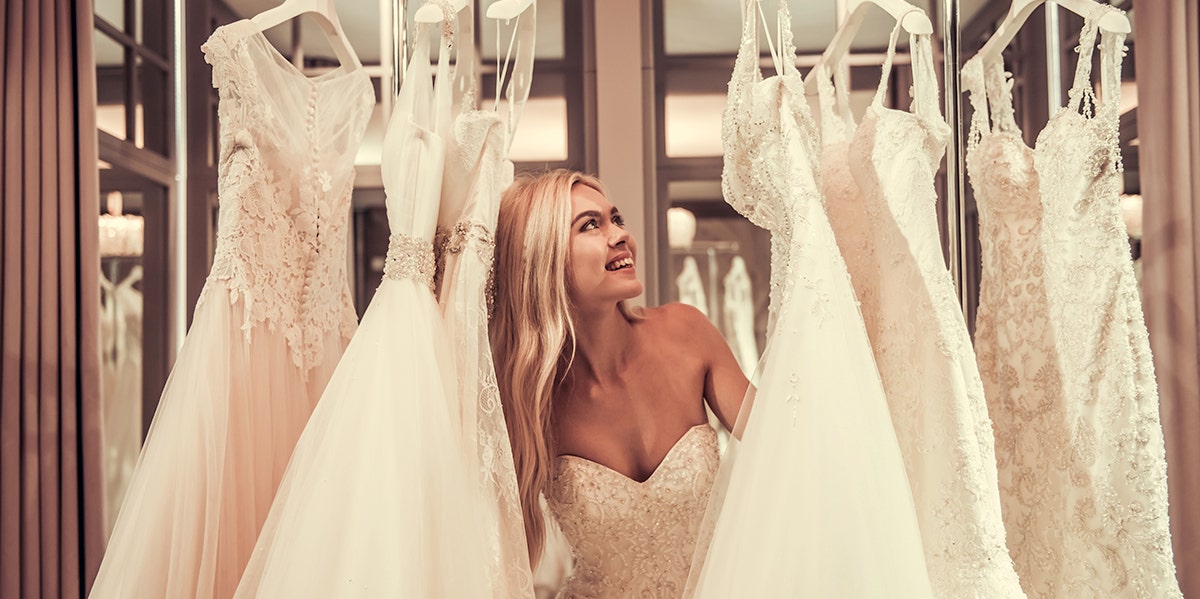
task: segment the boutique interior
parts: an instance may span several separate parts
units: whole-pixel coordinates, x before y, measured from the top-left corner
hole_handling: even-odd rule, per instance
[[[77,185],[91,195],[71,227],[95,233],[61,233],[63,256],[75,250],[78,239],[95,239],[98,255],[78,255],[70,267],[81,271],[98,262],[98,277],[77,276],[71,323],[54,330],[96,347],[97,372],[63,366],[48,376],[77,391],[71,398],[31,384],[28,362],[42,345],[31,340],[29,303],[54,302],[46,293],[21,296],[29,275],[5,275],[4,489],[4,597],[30,596],[34,587],[59,597],[86,594],[210,270],[218,237],[219,95],[201,46],[217,27],[259,15],[279,0],[57,0],[56,22],[89,44],[59,62],[93,75],[94,100],[81,93],[67,109],[94,116],[67,120],[94,130],[95,152],[77,152],[79,178],[98,177],[98,187]],[[722,120],[746,3],[733,0],[537,0],[533,79],[509,153],[517,172],[564,168],[597,174],[640,245],[644,306],[683,301],[701,310],[725,336],[744,371],[752,373],[767,342],[772,250],[770,234],[737,212],[724,199]],[[1124,184],[1120,200],[1153,348],[1166,446],[1174,559],[1184,594],[1200,594],[1200,387],[1197,358],[1197,167],[1200,163],[1196,5],[1193,0],[1110,0],[1130,22],[1119,85],[1102,85],[1098,75],[1089,93],[1105,105],[1119,89],[1119,145]],[[914,10],[928,17],[941,110],[951,133],[935,179],[940,245],[970,332],[974,335],[982,272],[980,213],[967,171],[974,115],[962,67],[999,33],[1015,27],[1002,52],[1011,81],[1016,123],[1030,147],[1051,117],[1070,100],[1084,18],[1078,11],[1081,1],[1035,3],[1022,23],[1010,23],[1013,0],[911,0],[907,2],[802,1],[789,3],[797,68],[805,74],[836,41],[847,44],[840,74],[855,121],[874,100],[894,27]],[[357,157],[346,255],[354,307],[361,318],[384,276],[389,234],[381,162],[383,140],[409,56],[421,0],[332,0],[340,26],[374,87],[375,101]],[[317,18],[305,14],[263,32],[280,60],[312,79],[336,70],[341,62]],[[507,115],[509,99],[495,90],[514,36],[511,23],[486,16],[489,0],[478,0],[474,13],[476,82],[482,101]],[[914,75],[908,35],[899,35],[883,101],[887,107],[908,110]],[[6,264],[20,259],[20,187],[5,187]],[[20,96],[18,67],[9,66],[5,99]],[[767,74],[774,68],[765,26],[759,62]],[[38,430],[46,452],[17,441]],[[763,26],[775,17],[776,2],[762,0]],[[821,112],[815,87],[807,95],[813,115]],[[39,424],[53,408],[59,428]],[[46,307],[32,321],[58,318]],[[12,30],[17,8],[4,8]],[[39,243],[48,248],[60,237],[44,236]],[[7,156],[23,151],[10,143]]]

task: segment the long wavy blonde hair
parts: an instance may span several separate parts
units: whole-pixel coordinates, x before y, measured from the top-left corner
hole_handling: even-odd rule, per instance
[[[500,394],[511,444],[531,564],[536,565],[544,548],[546,526],[539,499],[549,482],[556,453],[553,424],[553,399],[556,388],[563,382],[574,358],[576,342],[568,273],[572,211],[571,192],[575,185],[586,185],[605,195],[604,188],[597,178],[575,171],[561,169],[519,177],[501,197],[496,235],[495,301],[490,333]],[[628,320],[638,318],[622,301],[617,305]]]

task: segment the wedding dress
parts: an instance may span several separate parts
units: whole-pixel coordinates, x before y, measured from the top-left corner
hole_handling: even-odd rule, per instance
[[[1101,45],[1103,104],[1097,105],[1089,76],[1100,19],[1111,7],[1101,5],[1087,18],[1080,37],[1079,58],[1068,104],[1052,116],[1032,149],[1024,144],[1013,116],[1011,85],[1000,62],[974,58],[964,66],[963,77],[974,111],[967,164],[980,209],[984,265],[976,339],[989,405],[996,427],[997,455],[1009,548],[1027,594],[1037,597],[1179,597],[1168,527],[1164,448],[1148,342],[1119,206],[1122,181],[1118,144],[1120,73],[1124,36],[1105,33]]]
[[[142,440],[142,352],[143,298],[141,292],[133,286],[143,279],[143,268],[139,265],[134,267],[126,277],[114,285],[102,275],[100,281],[105,294],[101,315],[101,367],[103,430],[103,462],[105,498],[105,534],[110,534],[137,462]]]
[[[747,395],[733,433],[742,440],[731,442],[713,490],[689,581],[688,597],[930,597],[931,593],[913,501],[887,405],[850,280],[821,201],[815,128],[795,65],[786,1],[779,3],[782,45],[779,54],[771,47],[778,75],[763,81],[759,70],[755,20],[761,9],[756,0],[746,0],[740,47],[731,80],[723,125],[725,156],[723,188],[726,201],[756,224],[771,231],[774,327],[761,362],[754,391]]]
[[[468,457],[467,471],[474,473],[482,500],[482,529],[488,535],[488,579],[493,587],[489,596],[500,598],[533,598],[534,590],[511,446],[503,412],[489,340],[495,237],[501,193],[513,182],[513,164],[505,158],[521,106],[510,108],[508,121],[495,111],[478,109],[473,72],[473,20],[470,4],[457,17],[458,52],[454,79],[465,87],[446,154],[436,246],[440,251],[438,298],[454,357],[455,384],[451,399]],[[518,44],[533,44],[532,18],[525,15],[517,27]],[[515,69],[526,77],[533,64],[525,64],[520,54]],[[496,90],[505,89],[503,69]],[[464,561],[472,568],[481,568],[485,565]]]
[[[688,430],[675,444],[649,478],[639,482],[589,459],[568,455],[557,456],[547,495],[547,502],[575,556],[574,570],[559,594],[559,599],[646,597],[658,598],[681,597],[686,581],[707,498],[719,464],[716,431],[707,424],[700,424]]]
[[[213,69],[213,85],[220,90],[218,188],[220,206],[214,263],[195,309],[193,322],[165,388],[93,588],[92,597],[227,597],[232,594],[253,547],[295,443],[356,325],[346,274],[346,225],[354,175],[353,160],[375,101],[369,77],[359,66],[346,66],[310,79],[280,55],[251,21],[239,21],[216,30],[202,48]]]
[[[935,177],[951,133],[938,108],[937,80],[928,36],[910,36],[914,100],[911,112],[883,107],[900,27],[898,22],[892,33],[878,90],[852,136],[845,81],[832,88],[827,66],[818,74],[823,137],[822,176],[829,216],[856,290],[912,488],[932,588],[936,597],[963,598],[1024,597],[1005,544],[991,423],[972,345],[941,248],[937,224]]]
[[[683,260],[681,272],[676,278],[676,283],[680,302],[695,307],[705,316],[709,316],[708,300],[697,262],[693,256],[686,256]]]
[[[722,318],[723,328],[735,357],[746,376],[750,377],[758,362],[759,354],[754,328],[754,308],[751,282],[745,261],[741,256],[733,256],[729,271],[723,279],[724,292],[722,310]]]
[[[454,40],[449,25],[440,40],[436,89],[431,85],[428,35],[433,26],[421,25],[414,41],[415,48],[384,139],[381,162],[391,236],[383,279],[299,441],[236,595],[240,597],[488,597],[487,571],[489,539],[482,526],[482,507],[451,405],[458,402],[451,350],[432,289],[435,266],[433,247],[442,183],[447,132],[436,125],[449,122],[450,98],[449,49]]]

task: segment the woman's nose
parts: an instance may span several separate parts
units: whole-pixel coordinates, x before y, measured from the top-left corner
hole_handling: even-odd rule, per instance
[[[623,228],[614,226],[613,228],[614,232],[610,236],[610,247],[616,247],[627,243],[631,237],[628,231]]]

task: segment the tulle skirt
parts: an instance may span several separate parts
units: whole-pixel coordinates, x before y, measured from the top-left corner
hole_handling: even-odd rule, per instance
[[[450,402],[455,399],[450,354],[438,309],[429,290],[409,280],[384,280],[300,439],[237,594],[241,597],[485,597],[488,591],[485,565],[489,538],[480,524],[481,506],[473,473],[468,473],[463,445],[451,419]]]
[[[891,418],[861,317],[840,259],[809,260],[795,281],[741,410],[735,432],[741,441],[732,438],[714,486],[686,594],[695,597],[929,597],[931,593],[913,501]]]
[[[346,343],[337,332],[326,335],[325,362],[305,373],[293,362],[287,340],[264,324],[254,328],[248,340],[242,327],[245,306],[241,300],[231,302],[228,288],[220,281],[210,283],[165,388],[130,483],[90,596],[94,597],[145,598],[184,597],[232,597],[297,440]]]

